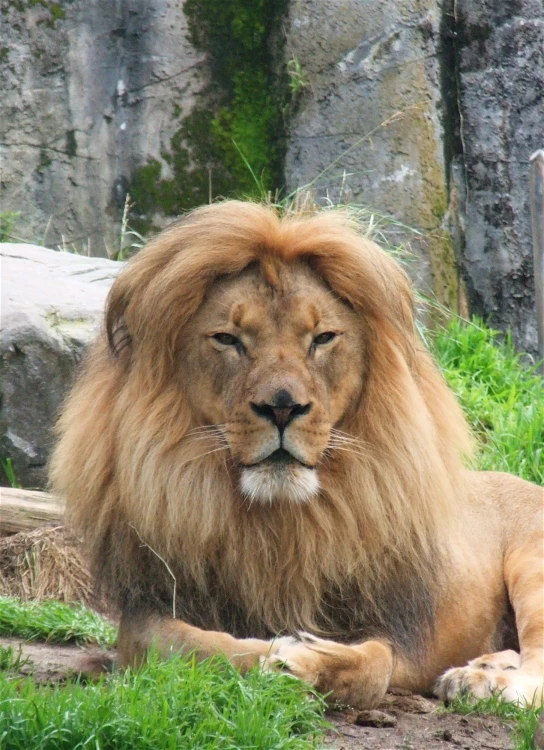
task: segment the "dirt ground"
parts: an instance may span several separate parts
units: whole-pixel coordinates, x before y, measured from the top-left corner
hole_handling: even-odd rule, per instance
[[[513,747],[508,726],[496,717],[461,716],[442,712],[440,702],[398,691],[387,695],[383,704],[375,711],[359,712],[355,711],[331,712],[328,718],[333,726],[326,739],[326,747],[335,750],[508,750]],[[98,671],[112,660],[115,652],[104,652],[97,648],[82,649],[72,646],[53,646],[46,644],[27,644],[17,639],[0,638],[0,645],[21,648],[23,658],[27,660],[20,670],[25,674],[33,674],[36,682],[48,682],[61,681],[72,675],[82,672]]]
[[[509,727],[495,716],[463,716],[443,712],[441,703],[414,695],[401,696],[388,694],[385,702],[376,712],[345,712],[331,714],[330,719],[334,726],[327,739],[328,746],[335,750],[446,750],[510,750],[513,746]]]

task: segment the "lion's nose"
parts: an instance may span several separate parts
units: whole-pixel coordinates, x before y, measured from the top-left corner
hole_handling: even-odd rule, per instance
[[[297,417],[308,413],[312,406],[311,402],[304,405],[295,402],[289,391],[282,389],[275,393],[268,403],[250,403],[251,407],[255,414],[272,422],[278,429],[280,433]]]

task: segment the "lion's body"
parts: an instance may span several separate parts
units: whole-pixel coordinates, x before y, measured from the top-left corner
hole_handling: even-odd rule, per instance
[[[411,293],[405,275],[385,253],[350,229],[344,220],[327,214],[279,220],[272,210],[252,204],[228,202],[200,210],[159,237],[126,268],[114,285],[107,308],[107,336],[96,343],[59,423],[61,438],[53,460],[52,476],[55,489],[65,496],[72,523],[86,540],[97,579],[122,611],[120,654],[124,663],[140,657],[153,640],[164,648],[194,648],[202,655],[222,651],[245,669],[261,657],[270,666],[281,664],[339,698],[362,705],[374,704],[389,685],[428,691],[443,671],[515,642],[514,611],[523,662],[519,670],[499,661],[484,689],[490,692],[516,671],[511,699],[538,691],[544,669],[543,489],[506,475],[470,473],[463,468],[463,458],[470,450],[470,437],[462,413],[414,331]],[[471,667],[449,673],[440,685],[444,698],[467,687],[478,693],[482,671]],[[304,630],[314,634],[296,642],[291,639],[261,640]]]

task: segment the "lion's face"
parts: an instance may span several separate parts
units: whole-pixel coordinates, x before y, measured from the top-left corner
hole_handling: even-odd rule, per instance
[[[307,265],[301,261],[291,264],[253,265],[236,277],[219,280],[209,289],[203,304],[186,329],[180,367],[184,387],[203,424],[217,426],[216,432],[227,444],[242,492],[251,499],[266,502],[281,500],[305,502],[318,491],[320,466],[333,436],[332,431],[358,403],[362,387],[365,349],[360,319],[349,306],[337,298]]]

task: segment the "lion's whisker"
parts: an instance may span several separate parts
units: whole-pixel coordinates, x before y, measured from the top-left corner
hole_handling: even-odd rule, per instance
[[[340,431],[335,428],[331,428],[330,433],[334,438],[344,439],[348,440],[352,442],[365,443],[365,441],[361,438],[359,436],[351,435],[342,431]]]
[[[342,437],[334,435],[329,435],[330,442],[335,442],[340,444],[359,445],[364,447],[365,443],[363,441],[351,439],[347,437]]]
[[[352,440],[348,438],[335,436],[334,435],[329,438],[331,442],[335,442],[341,444],[358,445],[362,445],[361,441]]]
[[[226,443],[226,437],[221,433],[206,433],[194,436],[190,436],[189,439],[193,442],[208,440],[218,440]]]
[[[228,444],[211,450],[198,455],[184,461],[180,466],[184,466],[189,463],[196,460],[201,459],[208,455],[228,449]]]
[[[333,445],[329,444],[326,450],[343,452],[348,453],[364,458],[369,456],[372,454],[368,451],[366,452],[359,447],[355,450],[344,446]]]
[[[217,424],[215,425],[204,425],[196,427],[190,430],[186,433],[186,437],[191,436],[189,435],[205,432],[218,432],[223,434],[226,425],[221,425]]]

